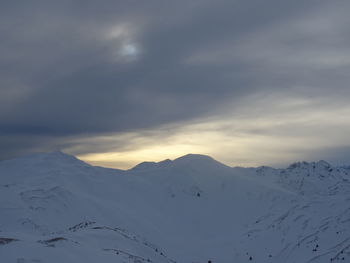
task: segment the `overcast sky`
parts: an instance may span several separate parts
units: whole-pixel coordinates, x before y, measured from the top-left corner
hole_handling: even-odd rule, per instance
[[[34,152],[60,150],[73,154],[91,163],[104,166],[127,168],[139,162],[173,158],[189,153],[207,154],[227,164],[245,166],[270,165],[280,167],[295,161],[325,159],[335,164],[350,164],[350,1],[210,0],[142,1],[138,0],[68,1],[39,1],[0,1],[0,159],[7,159]]]

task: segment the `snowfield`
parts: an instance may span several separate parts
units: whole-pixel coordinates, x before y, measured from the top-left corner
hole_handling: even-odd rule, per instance
[[[241,263],[245,262],[296,263],[350,262],[350,167],[334,167],[324,161],[312,163],[301,162],[293,164],[284,170],[267,167],[251,168],[228,167],[207,156],[190,154],[172,161],[166,160],[158,163],[146,162],[126,171],[92,166],[61,152],[37,154],[0,162],[0,263],[21,263],[38,262],[48,263],[123,262],[144,263],[148,262],[163,263],[207,263]]]

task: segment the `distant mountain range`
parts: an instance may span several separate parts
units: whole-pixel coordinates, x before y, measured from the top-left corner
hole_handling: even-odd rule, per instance
[[[159,263],[207,263],[232,263],[255,262],[263,263],[350,262],[350,167],[335,167],[324,161],[294,163],[284,170],[264,166],[256,168],[229,167],[208,156],[190,154],[177,159],[158,162],[144,162],[127,171],[92,166],[70,155],[60,152],[36,154],[0,162],[0,262],[26,263],[30,262],[55,263],[111,262],[140,263],[152,262]]]

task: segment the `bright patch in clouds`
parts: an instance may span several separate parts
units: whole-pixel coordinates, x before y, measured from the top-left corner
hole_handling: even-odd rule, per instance
[[[138,52],[138,50],[136,46],[137,45],[132,44],[128,43],[130,44],[125,44],[121,49],[121,54],[127,56],[136,56]]]
[[[137,58],[139,54],[139,50],[136,44],[132,43],[128,43],[124,44],[120,47],[119,52],[118,52],[121,57],[130,61],[133,60],[137,59]]]
[[[140,53],[140,49],[138,45],[135,40],[136,31],[135,27],[130,24],[123,24],[117,25],[108,30],[105,34],[105,39],[110,42],[112,42],[115,49],[115,60],[121,60],[121,59],[130,61],[131,60],[135,60]]]

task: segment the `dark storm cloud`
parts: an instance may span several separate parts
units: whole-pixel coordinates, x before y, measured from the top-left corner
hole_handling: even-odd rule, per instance
[[[331,85],[333,90],[346,93],[348,62],[340,57],[346,53],[349,40],[343,34],[347,29],[338,27],[332,34],[320,24],[320,31],[313,35],[288,26],[310,15],[326,12],[330,6],[333,12],[349,7],[346,3],[330,5],[327,1],[237,1],[221,0],[217,1],[94,1],[28,1],[21,3],[13,1],[0,1],[0,93],[0,132],[1,158],[32,150],[49,150],[74,145],[73,137],[132,131],[204,116],[227,102],[237,101],[249,94],[262,91],[271,92],[275,89],[296,89],[307,86],[307,91],[327,94]],[[324,57],[324,67],[319,68],[315,57],[326,52],[330,57],[341,56],[332,64]],[[342,25],[347,18],[346,13],[339,13],[337,25]]]

